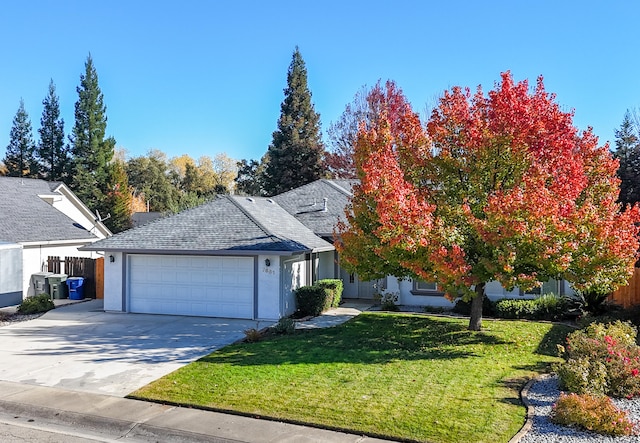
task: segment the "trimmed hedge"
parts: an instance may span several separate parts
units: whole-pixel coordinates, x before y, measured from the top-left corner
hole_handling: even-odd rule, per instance
[[[332,304],[332,293],[329,289],[319,286],[304,286],[295,290],[296,303],[298,312],[304,316],[308,315],[315,316],[319,315],[323,312],[331,308]]]
[[[534,299],[504,299],[496,301],[494,308],[496,316],[500,318],[511,319],[550,320],[557,320],[563,318],[569,306],[569,300],[565,297],[557,296],[553,294],[546,294]]]
[[[343,290],[343,281],[339,279],[323,279],[316,282],[315,286],[319,286],[327,289],[331,291],[332,295],[332,300],[331,307],[338,307],[341,301]]]
[[[296,299],[297,314],[301,316],[318,316],[323,312],[333,307],[337,307],[340,303],[343,289],[343,282],[338,279],[325,279],[317,281],[313,286],[303,286],[294,291]]]

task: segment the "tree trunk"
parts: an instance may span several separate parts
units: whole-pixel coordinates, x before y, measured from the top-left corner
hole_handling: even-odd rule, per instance
[[[480,331],[482,326],[482,316],[484,295],[485,283],[480,283],[476,285],[475,290],[476,294],[472,300],[471,305],[470,319],[468,329],[474,331]]]

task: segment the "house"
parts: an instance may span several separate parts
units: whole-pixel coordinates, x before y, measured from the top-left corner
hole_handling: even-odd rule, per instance
[[[203,205],[171,216],[158,219],[84,247],[83,251],[105,251],[104,286],[104,308],[109,311],[273,320],[292,314],[295,310],[294,289],[321,279],[335,276],[334,246],[318,236],[271,199],[256,197],[220,196]]]
[[[398,303],[406,305],[452,307],[452,302],[445,298],[437,283],[390,277],[376,281],[360,281],[357,275],[342,269],[333,243],[335,226],[344,216],[344,211],[350,200],[355,180],[332,180],[322,179],[270,198],[231,196],[220,196],[201,206],[170,216],[158,219],[83,247],[82,251],[105,252],[104,284],[104,307],[107,311],[220,317],[263,320],[276,320],[295,312],[294,289],[325,278],[341,278],[344,283],[343,297],[373,300],[377,293],[393,292],[399,294]],[[498,282],[490,282],[485,289],[491,299],[511,296],[534,296],[515,290],[508,293]],[[565,292],[570,290],[565,282],[551,282],[543,285],[542,291]]]
[[[334,231],[339,220],[345,221],[345,209],[352,196],[352,187],[359,181],[342,179],[331,180],[327,179],[321,179],[272,197],[274,201],[320,237],[332,243],[334,239]],[[339,258],[336,253],[336,267],[335,276],[343,281],[344,287],[343,298],[352,298],[373,299],[380,286],[384,282],[368,281],[361,281],[356,274],[347,272],[339,266]]]
[[[345,208],[352,196],[352,189],[357,180],[337,180],[321,179],[273,197],[276,202],[317,235],[332,242],[334,229],[339,220],[344,220]],[[399,279],[392,276],[376,281],[360,281],[357,275],[340,268],[335,273],[344,281],[344,298],[353,298],[372,299],[376,293],[396,293],[399,297],[398,304],[414,306],[425,306],[451,308],[455,304],[448,300],[435,282],[426,282],[411,278]],[[532,297],[543,293],[570,294],[572,290],[567,281],[550,280],[532,292],[524,293],[518,288],[508,292],[500,283],[493,281],[486,284],[485,293],[490,299],[525,297]]]
[[[96,252],[79,252],[78,248],[111,235],[107,227],[103,225],[65,184],[57,182],[47,182],[43,180],[12,177],[0,177],[0,194],[2,198],[3,209],[0,213],[0,241],[14,245],[11,255],[13,272],[18,272],[22,275],[20,292],[25,296],[34,294],[34,290],[31,286],[31,275],[45,270],[47,256],[97,257]],[[5,261],[9,255],[5,252]],[[4,271],[6,263],[0,269]],[[19,254],[14,249],[21,249]]]

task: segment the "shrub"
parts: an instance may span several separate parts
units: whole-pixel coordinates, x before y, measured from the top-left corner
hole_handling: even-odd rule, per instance
[[[42,313],[46,312],[55,308],[55,306],[51,299],[49,294],[44,293],[38,295],[25,298],[21,304],[17,307],[17,312],[21,314],[29,314]]]
[[[578,291],[577,295],[581,300],[583,304],[583,309],[586,311],[597,315],[606,312],[607,308],[605,303],[610,293],[599,290],[592,290],[590,291],[583,291],[585,292]]]
[[[494,309],[496,316],[500,318],[512,319],[531,318],[533,317],[535,311],[534,300],[518,299],[504,299],[496,301]]]
[[[559,387],[563,390],[579,394],[604,395],[607,390],[607,368],[603,363],[597,360],[592,361],[584,357],[575,359],[571,359],[564,363],[556,366],[555,370],[559,378]]]
[[[506,299],[498,300],[495,304],[495,313],[497,317],[511,319],[548,320],[557,320],[562,318],[565,314],[569,306],[569,302],[567,298],[553,294],[546,294],[534,299]]]
[[[603,340],[608,336],[620,344],[627,345],[631,345],[636,344],[637,332],[637,328],[630,323],[619,321],[619,320],[611,323],[592,323],[585,328],[570,335],[573,339],[584,336],[585,337]]]
[[[343,290],[343,281],[339,279],[325,279],[317,281],[315,285],[325,288],[331,291],[332,295],[332,300],[331,307],[338,307],[341,301]]]
[[[302,316],[310,315],[315,316],[319,315],[323,312],[331,308],[333,299],[331,291],[324,287],[318,286],[304,286],[295,290],[296,303],[297,309]]]
[[[295,323],[293,319],[289,318],[281,318],[276,324],[271,327],[274,333],[279,334],[284,334],[286,335],[293,334],[295,330]]]
[[[554,366],[559,377],[561,387],[570,391],[579,393],[604,394],[615,397],[631,397],[640,395],[640,348],[635,343],[637,333],[635,327],[630,324],[618,321],[610,324],[603,324],[595,323],[582,330],[571,333],[567,338],[566,348],[560,347],[567,362]],[[604,383],[600,380],[604,369]]]
[[[561,394],[552,411],[551,420],[556,423],[563,425],[574,426],[578,426],[590,431],[614,436],[619,435],[635,435],[635,431],[633,423],[629,421],[627,414],[616,407],[608,397],[586,395],[568,394]]]
[[[254,328],[250,328],[245,330],[244,329],[245,339],[246,341],[252,343],[257,342],[262,338],[262,334],[261,333],[258,329]]]
[[[400,310],[397,304],[399,300],[399,293],[395,292],[390,292],[388,293],[380,294],[375,297],[379,298],[381,305],[381,310],[386,311],[392,311],[396,312]]]
[[[471,302],[464,301],[463,299],[458,299],[452,311],[460,315],[469,316],[471,311]],[[483,316],[494,316],[494,304],[485,296],[483,299]]]

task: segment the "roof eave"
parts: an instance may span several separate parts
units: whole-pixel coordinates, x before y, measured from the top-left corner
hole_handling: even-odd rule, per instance
[[[217,255],[240,256],[272,255],[287,256],[313,252],[321,252],[325,249],[330,250],[333,248],[318,248],[323,250],[308,249],[292,251],[251,250],[238,250],[234,249],[214,250],[197,250],[191,249],[187,250],[181,249],[149,249],[133,248],[111,247],[103,247],[91,245],[87,245],[78,249],[82,251],[94,251],[117,252],[132,254],[185,255]]]

